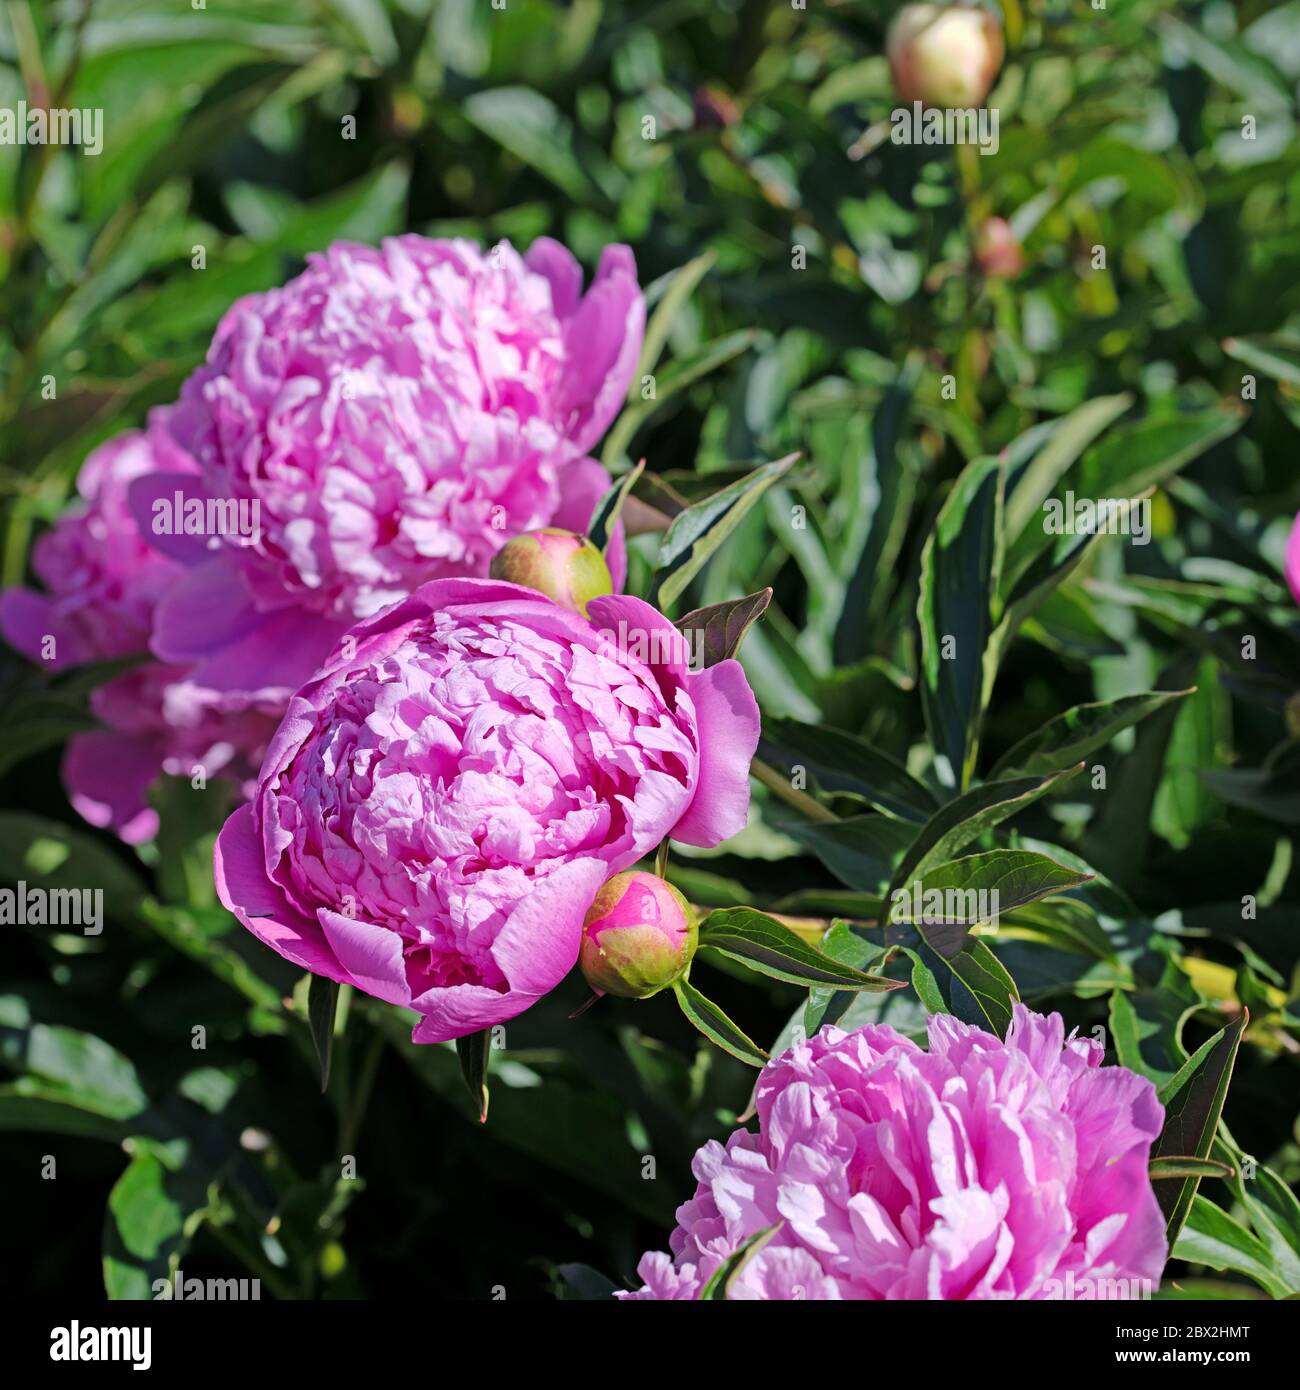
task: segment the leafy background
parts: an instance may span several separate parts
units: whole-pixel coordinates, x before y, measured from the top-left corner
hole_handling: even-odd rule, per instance
[[[654,307],[654,401],[635,395],[604,448],[613,469],[647,459],[635,494],[669,515],[765,462],[800,453],[672,602],[675,613],[772,587],[775,599],[742,651],[767,721],[763,756],[779,783],[807,768],[805,803],[757,784],[754,823],[721,853],[674,855],[670,876],[703,907],[749,904],[793,918],[845,961],[880,958],[880,897],[927,818],[967,788],[944,853],[1043,853],[1093,879],[1024,907],[949,968],[914,935],[886,969],[917,987],[853,1000],[749,975],[713,951],[692,977],[764,1046],[797,1022],[882,1017],[916,1034],[929,1004],[993,1019],[1009,972],[1026,1000],[1106,1033],[1109,1055],[1166,1082],[1196,1052],[1180,1147],[1261,1164],[1251,1181],[1204,1180],[1169,1273],[1198,1296],[1277,1296],[1300,1288],[1298,1069],[1300,627],[1280,574],[1282,540],[1300,501],[1295,455],[1300,403],[1300,188],[1296,130],[1300,4],[1007,3],[999,154],[872,142],[893,104],[882,41],[893,5],[765,0],[507,0],[210,0],[202,12],[176,0],[10,0],[0,11],[0,106],[30,95],[106,111],[104,154],[0,146],[0,397],[5,583],[22,582],[33,537],[62,510],[87,450],[174,396],[234,297],[281,282],[329,240],[396,233],[564,239],[589,266],[611,239],[632,243]],[[189,1275],[261,1277],[267,1296],[581,1297],[630,1278],[641,1250],[663,1247],[698,1144],[727,1132],[747,1106],[753,1071],[702,1041],[666,997],[567,1017],[586,994],[575,980],[509,1027],[481,1128],[450,1047],[413,1048],[398,1012],[357,995],[340,1003],[329,1092],[321,1098],[304,982],[214,905],[209,859],[221,793],[166,787],[160,841],[133,853],[79,823],[58,785],[60,743],[85,724],[86,672],[48,683],[8,653],[0,670],[0,865],[7,881],[103,886],[110,920],[99,938],[6,928],[0,1011],[0,1178],[6,1234],[32,1292],[135,1297],[179,1261]],[[1069,488],[1081,496],[1151,496],[1151,545],[1041,535],[1039,502]],[[1012,282],[983,279],[972,266],[972,233],[989,214],[1008,218],[1026,246],[1027,269]],[[1151,691],[1170,695],[1053,726],[1068,709]],[[659,537],[636,540],[632,586],[650,590]],[[1246,1005],[1251,1011],[1220,1126],[1214,1120]],[[340,1181],[340,1154],[356,1155],[357,1181]]]

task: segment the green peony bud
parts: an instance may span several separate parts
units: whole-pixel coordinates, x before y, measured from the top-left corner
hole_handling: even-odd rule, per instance
[[[654,873],[633,870],[615,875],[602,886],[586,916],[579,961],[584,976],[594,990],[622,997],[645,999],[674,983],[688,967],[698,942],[697,916],[680,892]]]
[[[489,571],[490,577],[532,588],[586,617],[586,605],[591,599],[613,593],[613,584],[608,567],[600,550],[585,537],[559,528],[546,528],[517,536],[508,541],[492,560]]]

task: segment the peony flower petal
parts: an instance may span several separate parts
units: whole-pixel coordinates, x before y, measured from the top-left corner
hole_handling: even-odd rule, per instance
[[[579,450],[589,449],[603,434],[624,404],[641,349],[645,323],[645,305],[636,278],[635,261],[629,247],[606,246],[594,282],[574,313],[564,321],[565,367],[557,398],[558,417],[565,422],[565,432]]]
[[[71,738],[63,758],[62,777],[75,810],[91,825],[112,830],[127,844],[141,844],[156,837],[159,817],[147,800],[148,789],[162,769],[163,742],[155,736],[92,731]]]
[[[342,983],[354,983],[333,952],[320,924],[293,909],[280,888],[266,874],[262,845],[251,806],[245,805],[236,810],[227,820],[217,839],[214,855],[214,875],[218,896],[223,905],[261,941],[300,967]]]
[[[689,687],[696,714],[700,752],[698,781],[691,804],[672,831],[673,838],[710,849],[745,828],[750,797],[749,770],[759,741],[760,717],[757,703],[739,662],[728,659],[713,666],[691,680]]]

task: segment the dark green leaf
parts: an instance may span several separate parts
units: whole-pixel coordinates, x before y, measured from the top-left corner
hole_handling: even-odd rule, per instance
[[[308,991],[308,1021],[320,1074],[322,1094],[328,1089],[333,1048],[335,1021],[340,989],[338,982],[314,974],[310,976]]]
[[[1217,1131],[1241,1037],[1249,1017],[1244,1013],[1222,1030],[1197,1070],[1173,1092],[1165,1103],[1165,1125],[1153,1151],[1153,1158],[1157,1159],[1172,1155],[1186,1155],[1203,1160],[1209,1158]],[[1167,1231],[1171,1247],[1178,1238],[1200,1181],[1199,1175],[1190,1175],[1178,1186],[1159,1189],[1158,1196],[1167,1221]]]
[[[787,473],[798,456],[791,455],[757,468],[746,478],[695,504],[676,516],[664,537],[658,555],[651,601],[661,608],[670,606],[770,486]]]
[[[699,944],[716,950],[766,975],[795,984],[832,986],[838,990],[885,991],[902,987],[902,982],[864,972],[838,961],[809,944],[780,922],[750,908],[720,909],[708,915],[700,925]]]
[[[975,839],[1050,791],[1058,789],[1081,769],[1080,765],[1046,777],[1026,777],[986,783],[966,792],[937,811],[924,825],[907,851],[894,876],[888,896],[900,885],[919,875],[923,877],[931,867],[951,859]]]
[[[935,796],[890,755],[849,734],[825,726],[807,725],[791,719],[764,719],[760,756],[783,771],[802,766],[822,791],[855,794],[885,813],[913,821],[924,821],[937,810]]]
[[[998,459],[980,458],[968,465],[946,500],[924,549],[917,613],[921,637],[921,688],[926,720],[936,751],[945,757],[959,789],[968,786],[977,754],[980,724],[995,673],[986,667],[985,653],[993,628],[992,606],[1000,574],[1004,467]]]
[[[891,892],[889,920],[896,923],[971,924],[998,919],[1002,914],[1053,894],[1066,892],[1089,881],[1092,876],[1063,866],[1043,854],[1022,850],[997,849],[934,865]],[[939,910],[935,913],[933,894],[939,894]]]
[[[748,631],[767,609],[772,597],[772,588],[766,588],[753,594],[692,611],[676,621],[675,626],[690,638],[692,649],[692,669],[701,670],[736,656]]]
[[[706,998],[685,978],[678,980],[672,987],[684,1015],[708,1039],[739,1060],[760,1068],[770,1060],[767,1054],[742,1032],[719,1008]]]
[[[1172,701],[1181,699],[1193,692],[1189,691],[1149,692],[1109,701],[1075,706],[1020,741],[1001,758],[990,773],[991,778],[1038,775],[1045,776],[1075,764],[1111,741],[1114,736]]]
[[[486,1123],[489,1103],[487,1081],[490,1059],[492,1029],[488,1028],[456,1039],[456,1051],[462,1079],[477,1112],[480,1123]]]
[[[642,459],[618,479],[597,505],[587,528],[587,535],[594,545],[604,553],[607,549],[610,537],[627,497],[643,473],[645,465]]]

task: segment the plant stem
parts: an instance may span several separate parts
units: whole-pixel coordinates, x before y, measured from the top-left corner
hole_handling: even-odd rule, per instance
[[[763,761],[755,757],[751,765],[751,774],[762,784],[810,820],[823,822],[838,820],[837,816],[810,796],[791,786],[788,780]]]

